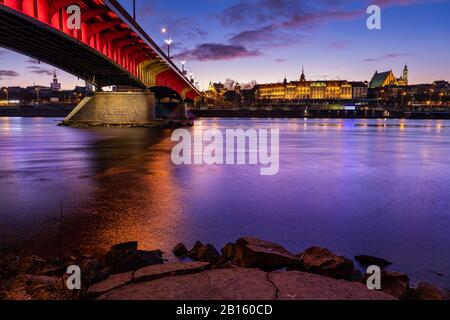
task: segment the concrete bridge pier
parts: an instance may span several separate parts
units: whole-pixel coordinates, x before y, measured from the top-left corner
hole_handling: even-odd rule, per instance
[[[113,125],[148,125],[154,123],[156,119],[156,108],[155,95],[147,90],[140,92],[97,92],[81,101],[78,105],[63,121],[62,125],[83,125],[90,126]]]

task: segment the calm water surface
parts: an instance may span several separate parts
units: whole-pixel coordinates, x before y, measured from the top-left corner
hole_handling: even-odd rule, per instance
[[[171,164],[171,130],[128,128],[77,129],[56,126],[59,119],[0,118],[0,244],[25,254],[57,255],[58,233],[61,201],[63,205],[63,244],[65,249],[79,248],[90,251],[104,251],[112,244],[129,240],[138,240],[144,249],[160,248],[168,251],[181,240],[190,246],[197,240],[214,243],[218,248],[247,234],[278,242],[297,253],[312,245],[322,246],[349,257],[359,254],[368,254],[382,257],[394,262],[392,269],[407,272],[414,281],[424,280],[450,288],[450,121],[336,120],[210,119],[197,121],[205,128],[280,128],[280,173],[275,176],[259,176],[259,166],[191,166],[177,167]]]

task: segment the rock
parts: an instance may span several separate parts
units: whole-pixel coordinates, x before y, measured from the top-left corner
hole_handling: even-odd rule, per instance
[[[8,279],[12,277],[18,272],[19,262],[20,260],[18,256],[8,254],[1,257],[0,258],[0,283],[2,279]]]
[[[159,264],[163,264],[163,260],[160,251],[144,251],[138,250],[136,251],[128,251],[122,255],[115,261],[109,265],[112,269],[112,273],[122,273],[130,271],[134,271],[146,266],[154,265]]]
[[[192,249],[189,251],[188,256],[190,258],[194,260],[197,260],[197,254],[198,250],[204,246],[202,242],[198,241],[194,244],[194,245]]]
[[[395,300],[395,298],[382,292],[369,290],[364,285],[296,271],[267,273],[261,270],[253,269],[234,268],[221,270],[209,270],[193,274],[168,277],[151,281],[127,284],[112,290],[100,296],[98,300],[181,300],[218,300],[223,301],[250,300],[254,301],[275,300],[345,300]]]
[[[230,260],[234,258],[235,254],[235,244],[233,243],[229,243],[223,247],[221,251],[224,258],[228,259]]]
[[[269,279],[278,290],[278,299],[281,300],[395,300],[395,298],[383,292],[369,289],[361,283],[350,282],[345,280],[338,280],[318,275],[296,271],[290,271],[288,272],[274,272],[269,275]]]
[[[83,284],[86,286],[90,286],[97,283],[107,279],[110,274],[107,270],[108,269],[102,269],[104,270],[95,271],[91,271],[84,273],[83,274]]]
[[[271,271],[298,264],[299,261],[297,257],[280,245],[275,243],[265,241],[248,237],[239,239],[234,246],[228,244],[223,250],[224,254],[227,258],[232,259],[232,262],[237,265],[244,268],[259,268],[266,271]]]
[[[227,259],[223,258],[221,260],[211,267],[211,269],[226,269],[235,268],[239,268],[238,266],[231,261]]]
[[[138,242],[136,241],[130,241],[132,242],[128,242],[117,244],[111,247],[111,251],[136,251],[138,248]]]
[[[392,264],[390,261],[384,259],[366,255],[357,255],[359,256],[355,256],[355,260],[359,262],[362,266],[367,266],[375,265],[381,268],[383,268]]]
[[[422,282],[417,287],[414,291],[414,298],[418,300],[448,300],[449,296],[443,290],[432,285],[431,284]]]
[[[134,271],[143,267],[151,265],[159,264],[163,264],[162,253],[160,250],[151,251],[147,251],[137,250],[138,245],[137,242],[127,242],[129,243],[124,243],[113,246],[110,251],[106,254],[105,259],[105,265],[111,267],[111,272],[114,274],[122,273],[130,271]]]
[[[178,243],[180,244],[176,245],[172,251],[176,257],[181,257],[186,255],[187,253],[188,255],[188,251],[186,247],[183,243]]]
[[[199,273],[171,277],[133,284],[129,284],[113,290],[99,297],[99,300],[208,300],[270,300],[274,299],[276,295],[276,291],[272,284],[267,281],[267,274],[261,270],[251,269],[240,269],[210,270]]]
[[[125,273],[112,275],[102,281],[90,286],[87,293],[91,297],[97,297],[109,291],[122,286],[126,284],[131,282],[133,278],[132,272],[127,272]]]
[[[21,274],[9,284],[4,293],[4,299],[9,300],[68,300],[77,298],[77,292],[64,290],[61,277],[50,277],[39,275]]]
[[[200,272],[208,268],[210,264],[206,262],[193,262],[189,263],[177,263],[160,265],[156,265],[142,268],[136,271],[133,276],[133,282],[139,282],[148,281],[170,276],[189,274]]]
[[[204,245],[200,242],[196,242],[196,243],[189,253],[188,252],[188,257],[195,261],[208,262],[212,264],[215,264],[221,260],[221,256],[220,254],[213,245],[209,244]]]
[[[300,271],[305,271],[338,279],[351,279],[355,275],[355,271],[353,261],[342,256],[339,256],[324,248],[312,247],[300,254],[298,256],[301,262]]]
[[[65,274],[67,270],[67,268],[66,266],[62,266],[58,267],[57,265],[57,267],[53,267],[48,269],[46,269],[40,272],[39,275],[47,276],[51,277],[54,276],[60,276]]]
[[[83,285],[88,286],[101,281],[105,280],[109,275],[111,270],[108,268],[104,268],[97,259],[93,258],[86,258],[81,261],[80,267],[82,271],[83,281]]]
[[[205,246],[201,247],[197,250],[197,260],[203,262],[207,262],[212,264],[216,264],[217,263],[221,260],[221,256],[214,246],[210,244],[206,244]]]
[[[400,299],[404,299],[408,296],[410,292],[409,281],[409,277],[405,274],[394,272],[382,270],[381,277],[381,285],[382,291],[392,295]]]
[[[102,269],[103,268],[99,261],[98,260],[94,258],[89,258],[91,259],[83,259],[80,264],[80,267],[83,272],[96,271],[98,271]]]
[[[34,255],[32,256],[26,257],[22,259],[19,261],[18,270],[20,272],[32,275],[37,275],[46,270],[53,269],[54,267],[53,265],[49,263],[45,260],[38,256]]]

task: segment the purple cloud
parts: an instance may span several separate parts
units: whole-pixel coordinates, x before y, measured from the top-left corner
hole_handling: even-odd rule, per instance
[[[423,4],[433,2],[446,2],[449,0],[375,0],[373,1],[374,3],[372,4],[376,4],[380,6],[408,6],[412,5]]]
[[[409,53],[391,53],[379,57],[373,58],[369,58],[362,60],[365,62],[377,62],[389,59],[400,58],[410,57],[412,55]]]
[[[16,72],[11,70],[0,70],[0,80],[1,80],[13,77],[17,77],[20,75]]]
[[[49,76],[53,75],[53,71],[52,70],[37,66],[33,65],[34,66],[28,66],[27,69],[29,69],[31,73],[39,75],[44,75]]]
[[[335,41],[330,43],[329,46],[333,48],[340,49],[342,49],[348,47],[351,43],[351,41],[350,40],[346,40],[344,41]]]
[[[282,63],[287,62],[287,59],[283,58],[279,58],[275,59],[275,62],[278,63]]]
[[[185,59],[201,61],[220,60],[230,60],[234,59],[241,58],[253,57],[261,55],[260,50],[254,50],[248,51],[245,47],[237,45],[231,45],[212,43],[205,43],[197,46],[196,48],[180,53],[177,57],[181,59]]]

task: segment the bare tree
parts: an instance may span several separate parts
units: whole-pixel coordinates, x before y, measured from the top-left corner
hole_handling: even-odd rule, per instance
[[[252,89],[257,85],[257,81],[255,80],[253,80],[248,83],[244,84],[240,87],[242,87],[242,89],[247,90]]]
[[[234,90],[234,88],[237,82],[236,80],[231,79],[227,78],[229,79],[226,79],[224,85],[225,89],[230,90]]]

